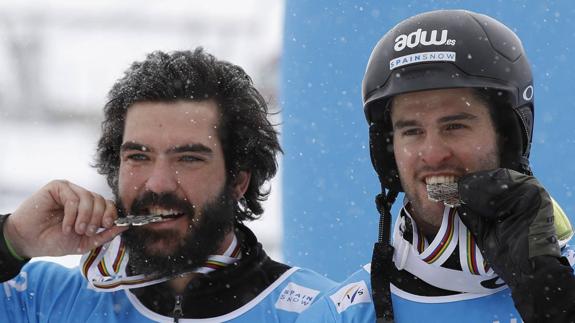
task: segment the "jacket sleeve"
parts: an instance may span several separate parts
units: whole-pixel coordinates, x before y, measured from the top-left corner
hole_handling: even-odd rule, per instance
[[[519,285],[512,289],[513,298],[516,306],[522,317],[525,322],[575,322],[575,278],[573,271],[566,258],[558,258],[550,256],[541,256],[533,258],[532,262],[535,269],[524,284]]]
[[[480,171],[466,175],[459,180],[460,196],[462,201],[460,217],[476,238],[476,242],[485,258],[494,271],[510,286],[515,305],[525,322],[575,322],[575,277],[569,263],[562,253],[558,240],[557,229],[555,225],[556,209],[552,198],[536,178],[508,169],[500,169]]]
[[[20,260],[13,256],[8,247],[4,236],[4,232],[3,228],[7,218],[8,218],[9,214],[4,215],[0,215],[0,276],[0,282],[4,282],[9,280],[13,278],[18,275],[23,266],[30,260],[28,259]]]

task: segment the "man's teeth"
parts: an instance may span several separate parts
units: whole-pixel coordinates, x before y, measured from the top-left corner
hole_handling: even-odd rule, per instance
[[[455,183],[456,181],[456,177],[452,175],[441,175],[439,176],[430,176],[425,178],[425,179],[426,184],[434,184],[451,183]]]
[[[152,207],[149,209],[150,215],[152,215],[166,217],[175,216],[181,214],[181,212],[171,209],[167,209],[159,207]]]

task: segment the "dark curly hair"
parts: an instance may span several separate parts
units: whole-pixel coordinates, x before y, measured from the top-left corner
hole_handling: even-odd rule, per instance
[[[278,139],[278,134],[268,119],[268,108],[266,102],[253,84],[252,80],[241,67],[218,59],[201,48],[192,51],[177,51],[169,53],[158,51],[149,54],[144,61],[133,63],[122,78],[115,83],[108,95],[109,102],[104,107],[105,119],[102,124],[102,134],[97,147],[96,167],[99,173],[105,175],[108,183],[117,197],[120,160],[120,147],[122,143],[127,110],[132,105],[139,102],[162,102],[215,100],[220,110],[220,121],[218,132],[224,154],[228,183],[233,182],[240,170],[251,172],[251,179],[245,197],[248,209],[239,208],[237,217],[239,221],[256,219],[263,211],[261,203],[270,193],[261,186],[274,176],[277,170],[276,153],[282,152]]]

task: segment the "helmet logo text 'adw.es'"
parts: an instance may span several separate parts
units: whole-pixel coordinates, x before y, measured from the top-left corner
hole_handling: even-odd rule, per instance
[[[399,35],[395,40],[394,51],[401,51],[407,47],[412,48],[416,47],[420,44],[424,46],[437,45],[455,45],[456,40],[452,39],[448,39],[448,30],[442,30],[440,38],[438,39],[438,30],[432,30],[429,34],[428,38],[428,31],[424,31],[423,32],[421,28],[407,35],[405,34]]]

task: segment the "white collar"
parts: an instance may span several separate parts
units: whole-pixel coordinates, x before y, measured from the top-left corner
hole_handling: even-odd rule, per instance
[[[152,274],[148,275],[139,274],[137,275],[129,275],[126,270],[129,259],[129,253],[120,235],[109,242],[83,255],[80,261],[80,267],[82,275],[88,280],[89,287],[99,291],[110,292],[125,289],[129,289],[147,286],[160,283],[175,277],[164,277]],[[226,251],[221,255],[210,255],[204,266],[188,271],[188,272],[205,274],[224,267],[235,262],[241,258],[241,249],[235,234],[233,239]]]
[[[492,294],[505,288],[505,284],[486,264],[476,244],[473,236],[461,221],[455,208],[445,207],[441,226],[435,238],[429,243],[425,237],[420,231],[407,209],[407,202],[402,209],[394,227],[393,244],[395,249],[394,258],[394,263],[399,270],[405,270],[429,284],[447,290],[467,293],[484,294]],[[462,270],[456,270],[444,267],[444,263],[454,252],[458,252]],[[411,242],[404,238],[404,232],[410,228],[414,234]],[[411,228],[406,227],[411,223]]]

